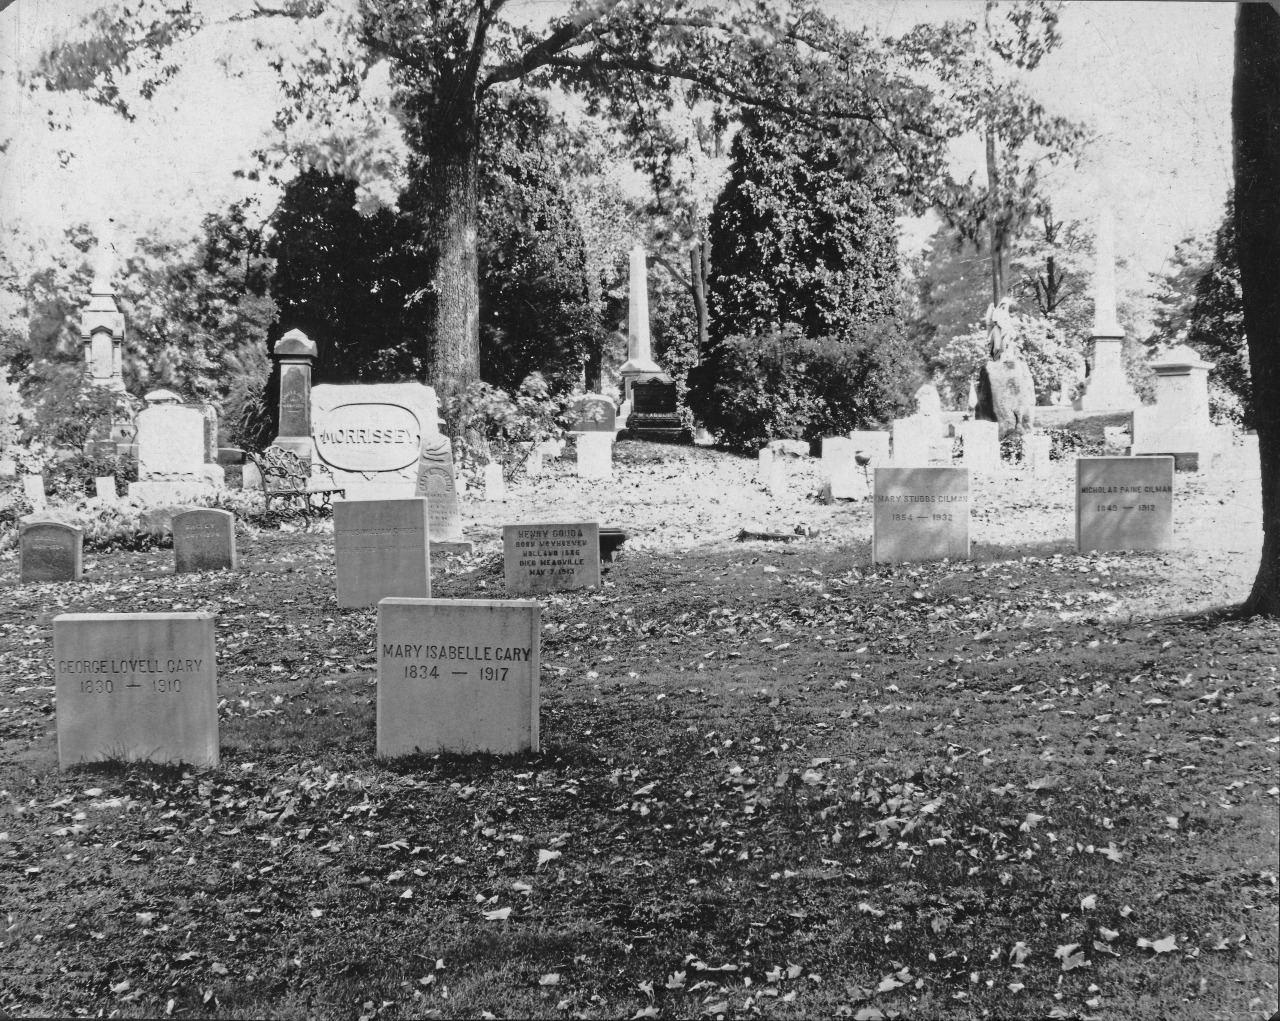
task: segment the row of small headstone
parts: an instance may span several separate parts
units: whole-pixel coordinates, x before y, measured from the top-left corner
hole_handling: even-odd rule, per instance
[[[536,600],[446,600],[390,597],[378,603],[377,755],[382,756],[444,752],[514,753],[539,750],[540,607]],[[60,614],[53,621],[57,735],[60,768],[109,759],[219,765],[215,614],[203,613]]]
[[[1172,545],[1174,459],[1170,457],[1125,457],[1078,458],[1076,462],[1076,547],[1078,552],[1164,549]],[[872,558],[877,564],[969,557],[969,470],[965,468],[890,468],[875,469]]]
[[[234,514],[222,510],[199,508],[175,514],[171,520],[175,557],[175,573],[181,573],[237,569],[237,559]],[[79,581],[83,576],[83,530],[67,523],[55,521],[32,521],[21,526],[19,544],[20,582],[32,583]]]

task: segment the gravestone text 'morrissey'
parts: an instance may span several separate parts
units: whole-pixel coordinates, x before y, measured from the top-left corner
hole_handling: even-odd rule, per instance
[[[234,515],[230,512],[207,508],[199,508],[175,514],[171,522],[175,555],[175,572],[180,573],[237,569],[237,558]]]
[[[508,595],[533,595],[600,585],[600,561],[599,526],[597,522],[569,522],[565,523],[530,523],[508,524],[503,527],[505,585]]]
[[[1173,545],[1173,504],[1174,458],[1167,456],[1077,458],[1076,466],[1076,534],[1078,551],[1135,550],[1162,549]]]
[[[876,468],[874,490],[872,558],[875,563],[894,563],[968,557],[970,553],[969,538],[969,471],[962,468]]]
[[[386,598],[378,603],[377,754],[384,757],[437,752],[464,754],[479,752],[503,754],[539,751],[540,609],[536,600],[459,600]]]
[[[430,597],[428,501],[419,497],[393,500],[338,501],[334,505],[334,535],[338,606],[343,607],[368,607],[389,596]]]
[[[53,620],[57,736],[60,767],[109,759],[188,763],[215,767],[219,762],[214,613],[128,613],[124,614],[63,614]]]

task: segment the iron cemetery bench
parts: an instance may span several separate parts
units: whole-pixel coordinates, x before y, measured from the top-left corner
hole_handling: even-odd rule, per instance
[[[266,509],[270,510],[272,500],[301,500],[303,513],[309,517],[312,511],[311,497],[318,496],[326,507],[334,494],[345,497],[345,488],[333,484],[332,474],[326,466],[310,463],[291,451],[271,445],[258,454],[246,453],[256,466],[261,475]]]

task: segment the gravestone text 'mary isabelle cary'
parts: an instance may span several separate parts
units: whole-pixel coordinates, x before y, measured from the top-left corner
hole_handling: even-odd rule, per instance
[[[219,763],[215,646],[215,614],[201,612],[174,613],[66,614],[53,618],[57,740],[60,767],[105,760],[180,762],[212,767]]]
[[[600,551],[598,522],[570,522],[566,523],[530,523],[508,524],[503,526],[505,587],[508,595],[533,595],[600,585]]]
[[[357,608],[374,606],[385,596],[430,597],[428,501],[413,497],[404,499],[343,501],[334,503],[334,538],[338,607]]]
[[[874,563],[892,563],[969,557],[969,473],[966,468],[875,468],[872,555]]]
[[[377,754],[385,758],[415,753],[517,753],[539,751],[540,608],[536,600],[409,599],[387,598],[378,603]]]

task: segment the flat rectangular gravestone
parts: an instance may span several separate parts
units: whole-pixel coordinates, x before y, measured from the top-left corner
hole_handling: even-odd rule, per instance
[[[115,502],[118,496],[115,476],[95,477],[95,494],[98,499],[109,502]]]
[[[172,519],[172,528],[175,556],[175,573],[181,573],[237,569],[237,560],[235,529],[235,516],[229,512],[215,509],[202,508],[176,513]]]
[[[385,598],[378,603],[377,755],[387,757],[415,753],[518,753],[539,751],[540,608],[537,600],[498,600]]]
[[[429,500],[415,497],[391,500],[338,501],[334,503],[334,535],[338,606],[357,608],[373,606],[384,597],[430,597],[429,550]]]
[[[875,468],[872,557],[874,563],[895,563],[969,557],[969,472],[967,468]]]
[[[1173,546],[1173,498],[1174,458],[1166,456],[1076,458],[1076,534],[1078,551],[1101,550],[1143,550],[1167,548]]]
[[[35,510],[40,511],[45,509],[47,505],[43,476],[38,473],[28,473],[23,475],[22,481],[24,494]]]
[[[428,499],[430,539],[435,540],[461,540],[463,536],[457,483],[451,443],[447,436],[437,434],[424,436],[420,447],[414,496]],[[410,593],[385,593],[405,596]]]
[[[189,763],[202,766],[218,766],[219,758],[214,614],[205,612],[171,613],[64,614],[53,618],[57,736],[60,768],[107,759]]]
[[[508,595],[533,595],[565,590],[600,586],[599,522],[571,522],[567,523],[527,523],[503,525],[505,586]]]
[[[83,530],[61,522],[32,522],[20,528],[20,579],[22,583],[80,581],[83,573]]]

